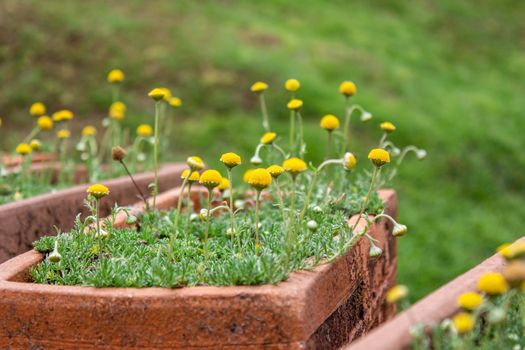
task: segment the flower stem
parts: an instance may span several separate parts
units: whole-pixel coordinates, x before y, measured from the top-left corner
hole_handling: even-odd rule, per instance
[[[293,243],[294,240],[295,242],[295,231],[294,222],[295,210],[296,184],[296,180],[295,176],[292,176],[292,190],[291,197],[290,214],[288,232],[288,253],[291,254],[291,250]]]
[[[352,227],[352,233],[356,228],[357,226],[360,221],[363,214],[368,204],[368,203],[373,187],[376,177],[379,171],[379,167],[374,167],[374,168],[371,179],[367,194],[366,195],[361,206],[360,212],[358,218]]]
[[[160,105],[161,101],[157,101],[155,104],[155,114],[154,137],[154,175],[153,198],[153,208],[156,209],[156,200],[158,192],[158,150],[159,136],[158,138],[159,129]]]
[[[328,131],[328,137],[326,153],[325,160],[329,159],[330,157],[332,146],[332,131]]]
[[[263,119],[263,127],[266,132],[269,132],[270,130],[269,119],[266,104],[265,100],[264,95],[263,93],[260,93],[259,96],[261,108]]]
[[[174,232],[172,233],[176,234],[178,226],[180,214],[182,206],[183,198],[184,194],[184,190],[188,181],[189,176],[191,175],[191,170],[186,177],[184,179],[180,189],[179,196],[177,204],[177,210],[175,215],[174,226]]]
[[[192,185],[191,181],[188,185],[188,192],[186,208],[187,209],[185,225],[185,232],[187,232],[188,231],[191,214],[191,189]]]
[[[290,112],[290,126],[289,145],[289,149],[290,155],[294,155],[295,151],[295,113],[292,109]]]
[[[96,198],[95,202],[96,218],[96,224],[98,243],[98,260],[101,261],[102,242],[101,240],[102,238],[100,228],[100,199]]]
[[[23,141],[23,143],[27,143],[29,142],[35,137],[39,134],[40,130],[41,129],[37,126],[35,127],[34,127],[30,133]]]
[[[208,189],[208,194],[207,211],[206,224],[204,242],[204,252],[206,260],[208,259],[208,239],[210,222],[211,212],[212,191],[212,189]]]
[[[234,220],[233,201],[233,184],[232,180],[231,169],[227,168],[228,179],[230,184],[229,195],[229,201],[230,221],[232,233],[232,239],[236,232]],[[240,246],[240,240],[239,243],[239,248]]]
[[[300,140],[299,149],[299,153],[301,158],[303,158],[305,150],[304,144],[305,145],[304,139],[304,135],[303,122],[301,114],[300,114],[298,110],[296,113],[298,119],[299,129]]]
[[[260,199],[261,191],[257,189],[256,198],[255,217],[255,226],[256,242],[255,246],[256,252],[258,252],[260,244],[259,235],[259,219],[260,203]]]
[[[128,175],[130,178],[134,186],[138,192],[143,201],[144,202],[146,211],[149,211],[149,204],[145,196],[136,182],[133,177],[131,173],[128,168],[123,159],[121,159],[120,162]]]

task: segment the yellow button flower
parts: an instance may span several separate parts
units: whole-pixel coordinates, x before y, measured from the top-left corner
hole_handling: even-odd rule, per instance
[[[478,281],[478,290],[485,293],[489,295],[499,295],[505,293],[508,289],[508,285],[501,273],[486,273],[482,275]]]
[[[509,285],[513,287],[519,287],[525,279],[525,263],[519,260],[513,260],[506,266],[502,272],[503,276]]]
[[[160,87],[158,88],[164,92],[164,96],[163,99],[167,102],[169,103],[170,98],[171,100],[172,95],[171,90],[169,88],[165,87]]]
[[[289,101],[287,105],[287,108],[291,110],[299,110],[303,105],[303,101],[299,99],[293,99]]]
[[[44,104],[40,102],[35,102],[30,106],[30,110],[29,111],[30,115],[37,117],[44,115],[46,112],[46,108]]]
[[[525,242],[516,242],[518,243],[508,244],[504,245],[503,247],[499,247],[498,250],[499,254],[507,260],[511,260],[518,259],[525,257]]]
[[[153,88],[148,94],[149,97],[156,101],[159,101],[163,99],[165,95],[165,91],[161,88]]]
[[[142,137],[148,137],[152,135],[153,131],[151,126],[147,124],[141,124],[137,127],[136,131],[137,135],[141,136]]]
[[[111,104],[109,110],[109,114],[110,118],[120,121],[124,119],[127,108],[125,104],[124,103],[120,101],[116,101]]]
[[[357,87],[356,86],[353,82],[349,81],[345,81],[341,83],[339,87],[339,92],[347,97],[355,95],[357,91]]]
[[[42,116],[37,119],[37,124],[40,129],[46,131],[51,130],[53,126],[53,122],[51,118],[47,116]]]
[[[300,87],[300,82],[296,79],[288,79],[285,83],[285,89],[291,92],[296,92]]]
[[[32,139],[29,144],[32,150],[32,151],[36,151],[40,150],[41,146],[41,142],[39,140],[35,139]]]
[[[261,144],[265,144],[266,145],[270,144],[276,139],[277,135],[275,132],[267,132],[261,137],[260,142]]]
[[[230,183],[228,179],[224,177],[223,177],[221,181],[221,182],[217,188],[221,191],[223,191],[229,188],[230,187]]]
[[[389,153],[385,150],[383,149],[377,148],[371,150],[368,155],[368,159],[377,167],[381,167],[386,164],[390,163],[390,157]]]
[[[380,128],[384,131],[388,133],[391,133],[396,130],[396,128],[394,124],[390,122],[384,122],[380,124]]]
[[[408,296],[409,291],[407,287],[403,285],[396,285],[387,291],[386,297],[386,301],[391,304],[396,303],[404,299]]]
[[[68,121],[72,119],[73,119],[73,114],[70,110],[64,109],[65,110],[60,110],[54,113],[53,113],[52,117],[53,121],[58,122]]]
[[[175,108],[182,106],[182,102],[180,98],[176,97],[171,97],[168,102],[172,107],[177,107]]]
[[[20,143],[16,148],[16,153],[21,155],[23,156],[27,155],[32,152],[30,151],[32,150],[30,145],[26,143]]]
[[[298,158],[294,157],[293,157],[284,161],[282,167],[288,172],[295,176],[304,171],[308,168],[307,167],[306,163],[302,160]]]
[[[243,182],[248,183],[248,179],[250,178],[251,174],[254,170],[255,169],[248,169],[248,171],[247,169],[243,175]]]
[[[181,177],[183,179],[184,179],[188,177],[187,181],[191,183],[193,183],[197,181],[199,181],[200,175],[198,171],[192,171],[190,175],[190,169],[186,169],[182,172]],[[189,174],[189,178],[188,176]]]
[[[456,314],[453,319],[453,323],[455,328],[459,334],[464,334],[470,331],[474,328],[475,321],[473,316],[468,313],[464,312],[459,312],[461,313]]]
[[[202,159],[200,157],[196,156],[190,156],[192,157],[188,157],[186,162],[190,169],[194,171],[198,170],[202,170],[204,167],[205,166]]]
[[[267,84],[263,82],[260,81],[253,83],[250,89],[250,90],[255,93],[260,93],[267,89],[268,89],[268,84]]]
[[[122,70],[118,69],[112,69],[108,74],[107,79],[109,83],[121,83],[125,78],[125,76]]]
[[[266,169],[270,174],[273,178],[277,178],[284,172],[284,168],[278,165],[272,165]]]
[[[262,168],[257,168],[259,169],[254,169],[247,180],[248,184],[260,191],[268,187],[272,182],[272,177],[268,171],[266,169]]]
[[[483,297],[478,293],[472,292],[467,292],[462,294],[458,297],[457,302],[458,306],[466,310],[471,311],[475,310],[476,309],[482,305],[484,301]]]
[[[226,165],[230,169],[241,164],[241,158],[238,154],[231,152],[227,152],[229,153],[225,153],[220,157],[220,161]]]
[[[345,170],[349,171],[353,169],[356,166],[357,162],[355,155],[350,152],[346,152],[344,155],[343,162],[343,166]]]
[[[101,184],[95,184],[90,186],[89,186],[87,190],[87,193],[98,199],[102,198],[106,196],[110,193],[109,189],[105,186]]]
[[[324,129],[330,132],[334,130],[339,128],[340,124],[339,120],[336,116],[329,114],[323,117],[320,122],[320,126]]]
[[[90,125],[83,127],[81,134],[83,135],[81,136],[95,136],[97,132],[96,128],[94,126]]]
[[[201,184],[209,189],[211,189],[220,185],[223,177],[221,175],[217,170],[210,169],[203,172],[200,177],[199,182]]]
[[[59,139],[66,139],[70,137],[70,131],[66,129],[62,129],[58,131],[57,134],[56,134]]]

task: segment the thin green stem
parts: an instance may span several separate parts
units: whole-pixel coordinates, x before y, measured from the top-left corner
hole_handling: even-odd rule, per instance
[[[29,142],[35,137],[39,134],[40,130],[41,129],[37,126],[35,126],[32,130],[29,135],[27,135],[25,139],[24,139],[22,143],[27,143]]]
[[[274,143],[272,143],[272,147],[275,149],[282,155],[284,161],[286,158],[286,154],[283,149],[276,144]]]
[[[263,93],[260,93],[259,96],[262,114],[263,118],[263,122],[262,124],[265,131],[268,132],[270,131],[269,118],[265,100],[264,95]]]
[[[261,191],[257,189],[256,198],[255,217],[255,231],[256,241],[255,248],[256,252],[258,252],[260,248],[259,231],[259,219],[260,203],[260,199]]]
[[[289,151],[292,156],[295,154],[295,113],[292,109],[290,112],[290,126],[289,145]]]
[[[149,211],[149,204],[145,196],[136,182],[133,177],[131,173],[128,168],[123,159],[121,159],[120,162],[131,180],[134,186],[138,192],[143,201],[144,202],[146,211]]]
[[[332,131],[328,131],[327,149],[326,150],[325,160],[329,159],[330,157],[331,152],[332,148]]]
[[[209,229],[211,216],[211,212],[212,192],[212,188],[208,188],[208,194],[207,211],[206,224],[204,240],[204,252],[206,260],[208,259],[208,241]]]
[[[187,212],[186,214],[185,227],[185,232],[187,232],[189,227],[190,220],[191,214],[191,188],[193,183],[191,182],[189,182],[188,187],[188,192],[186,208]]]
[[[100,227],[100,199],[96,198],[95,202],[96,218],[96,224],[98,243],[98,257],[99,261],[101,261],[102,245],[102,237]]]
[[[368,203],[373,187],[376,177],[379,171],[378,167],[374,166],[374,168],[371,179],[367,194],[366,195],[361,206],[360,212],[358,218],[352,227],[352,232],[355,230],[363,215]]]
[[[185,187],[188,182],[188,179],[191,175],[191,170],[190,170],[187,175],[184,179],[180,189],[179,196],[177,204],[177,210],[175,215],[174,226],[174,232],[172,233],[176,234],[177,232],[179,220],[180,215],[181,211]]]
[[[295,229],[294,224],[295,208],[296,186],[296,177],[292,175],[291,197],[290,214],[288,232],[288,253],[290,256],[293,243],[295,240]]]
[[[299,153],[301,158],[303,158],[305,150],[304,133],[303,122],[302,117],[299,111],[297,111],[296,114],[298,119],[299,129],[300,142],[299,145]]]
[[[156,200],[158,192],[158,147],[159,139],[158,135],[159,131],[160,105],[161,101],[157,101],[155,104],[155,114],[154,137],[154,175],[153,198],[153,208],[156,209]]]
[[[233,186],[231,170],[228,166],[227,170],[228,178],[230,184],[229,193],[229,201],[230,221],[232,233],[232,238],[236,235],[233,206]]]
[[[384,132],[379,142],[379,148],[384,148],[384,144],[388,135],[388,133],[386,132]]]

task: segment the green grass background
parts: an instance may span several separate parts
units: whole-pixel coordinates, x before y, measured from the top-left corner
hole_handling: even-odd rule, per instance
[[[0,114],[3,118],[2,144],[11,146],[29,131],[27,107],[36,100],[44,101],[51,110],[67,107],[75,111],[77,128],[88,123],[100,124],[112,97],[104,79],[109,69],[118,67],[126,72],[124,100],[130,106],[126,122],[131,127],[146,119],[152,121],[153,104],[145,95],[150,88],[165,84],[184,100],[184,107],[176,113],[177,127],[171,141],[174,146],[167,158],[180,159],[195,153],[214,160],[224,151],[234,150],[248,157],[261,132],[258,104],[248,88],[253,81],[264,80],[272,87],[267,96],[274,129],[284,132],[289,115],[284,107],[288,96],[281,87],[285,79],[293,77],[301,81],[300,97],[305,100],[304,115],[307,120],[307,139],[313,142],[308,159],[320,159],[325,145],[319,141],[318,119],[325,113],[342,114],[342,98],[336,91],[341,80],[355,80],[359,90],[354,100],[375,114],[374,125],[354,125],[355,146],[361,161],[380,136],[375,126],[379,121],[392,120],[399,128],[390,138],[398,144],[418,144],[430,153],[424,163],[408,158],[394,184],[399,193],[400,221],[409,225],[409,235],[399,240],[399,281],[409,286],[415,300],[491,255],[497,245],[521,236],[525,207],[523,176],[525,168],[524,139],[525,22],[522,17],[525,2],[505,0],[469,1],[331,1],[315,0],[293,1],[112,1],[4,0],[0,2]]]

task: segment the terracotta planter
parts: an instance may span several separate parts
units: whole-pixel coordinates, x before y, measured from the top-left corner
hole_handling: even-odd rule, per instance
[[[15,167],[22,164],[23,158],[18,155],[12,155],[3,153],[2,158],[2,162],[6,168],[10,168]],[[54,153],[34,153],[31,157],[31,161],[33,164],[38,163],[43,163],[53,161],[57,159],[56,154]]]
[[[450,317],[459,311],[457,304],[457,297],[464,292],[473,291],[477,290],[477,282],[480,276],[488,272],[501,272],[506,264],[504,260],[498,253],[483,262],[435,291],[415,304],[409,309],[373,331],[365,337],[351,344],[345,349],[352,350],[389,349],[394,350],[410,348],[412,340],[409,332],[411,326],[417,323],[422,323],[430,327],[439,323],[445,319]],[[518,240],[525,241],[525,237]]]
[[[21,201],[0,205],[0,263],[33,248],[31,243],[42,236],[56,233],[55,226],[64,231],[72,228],[76,215],[80,212],[84,214],[87,212],[84,205],[87,185],[83,184],[55,192],[40,195]],[[107,215],[115,203],[122,205],[129,205],[137,201],[136,191],[129,177],[121,177],[116,179],[100,181],[110,188],[111,192],[107,200],[103,201],[101,208],[102,215]],[[187,166],[183,164],[169,164],[162,167],[159,171],[159,191],[164,191],[180,184],[180,175]],[[135,179],[143,191],[147,191],[147,186],[153,182],[153,172],[135,175]],[[76,175],[78,180],[83,179],[83,174],[80,169]]]
[[[374,260],[368,256],[369,242],[364,239],[333,263],[322,265],[311,271],[294,272],[287,280],[276,285],[220,287],[190,287],[178,289],[146,288],[142,289],[39,285],[28,283],[27,269],[43,259],[41,254],[31,251],[0,265],[0,334],[0,347],[18,348],[35,347],[48,347],[65,349],[82,348],[146,348],[151,349],[182,348],[231,348],[254,349],[259,348],[290,349],[316,348],[329,349],[341,346],[389,318],[395,310],[383,302],[385,291],[395,283],[396,271],[396,243],[391,234],[392,226],[390,222],[380,221],[371,228],[370,233],[384,250],[384,256]],[[398,211],[395,191],[387,190],[380,193],[387,204],[386,212],[395,217]],[[160,207],[172,207],[177,200],[178,188],[163,194],[158,200]]]

